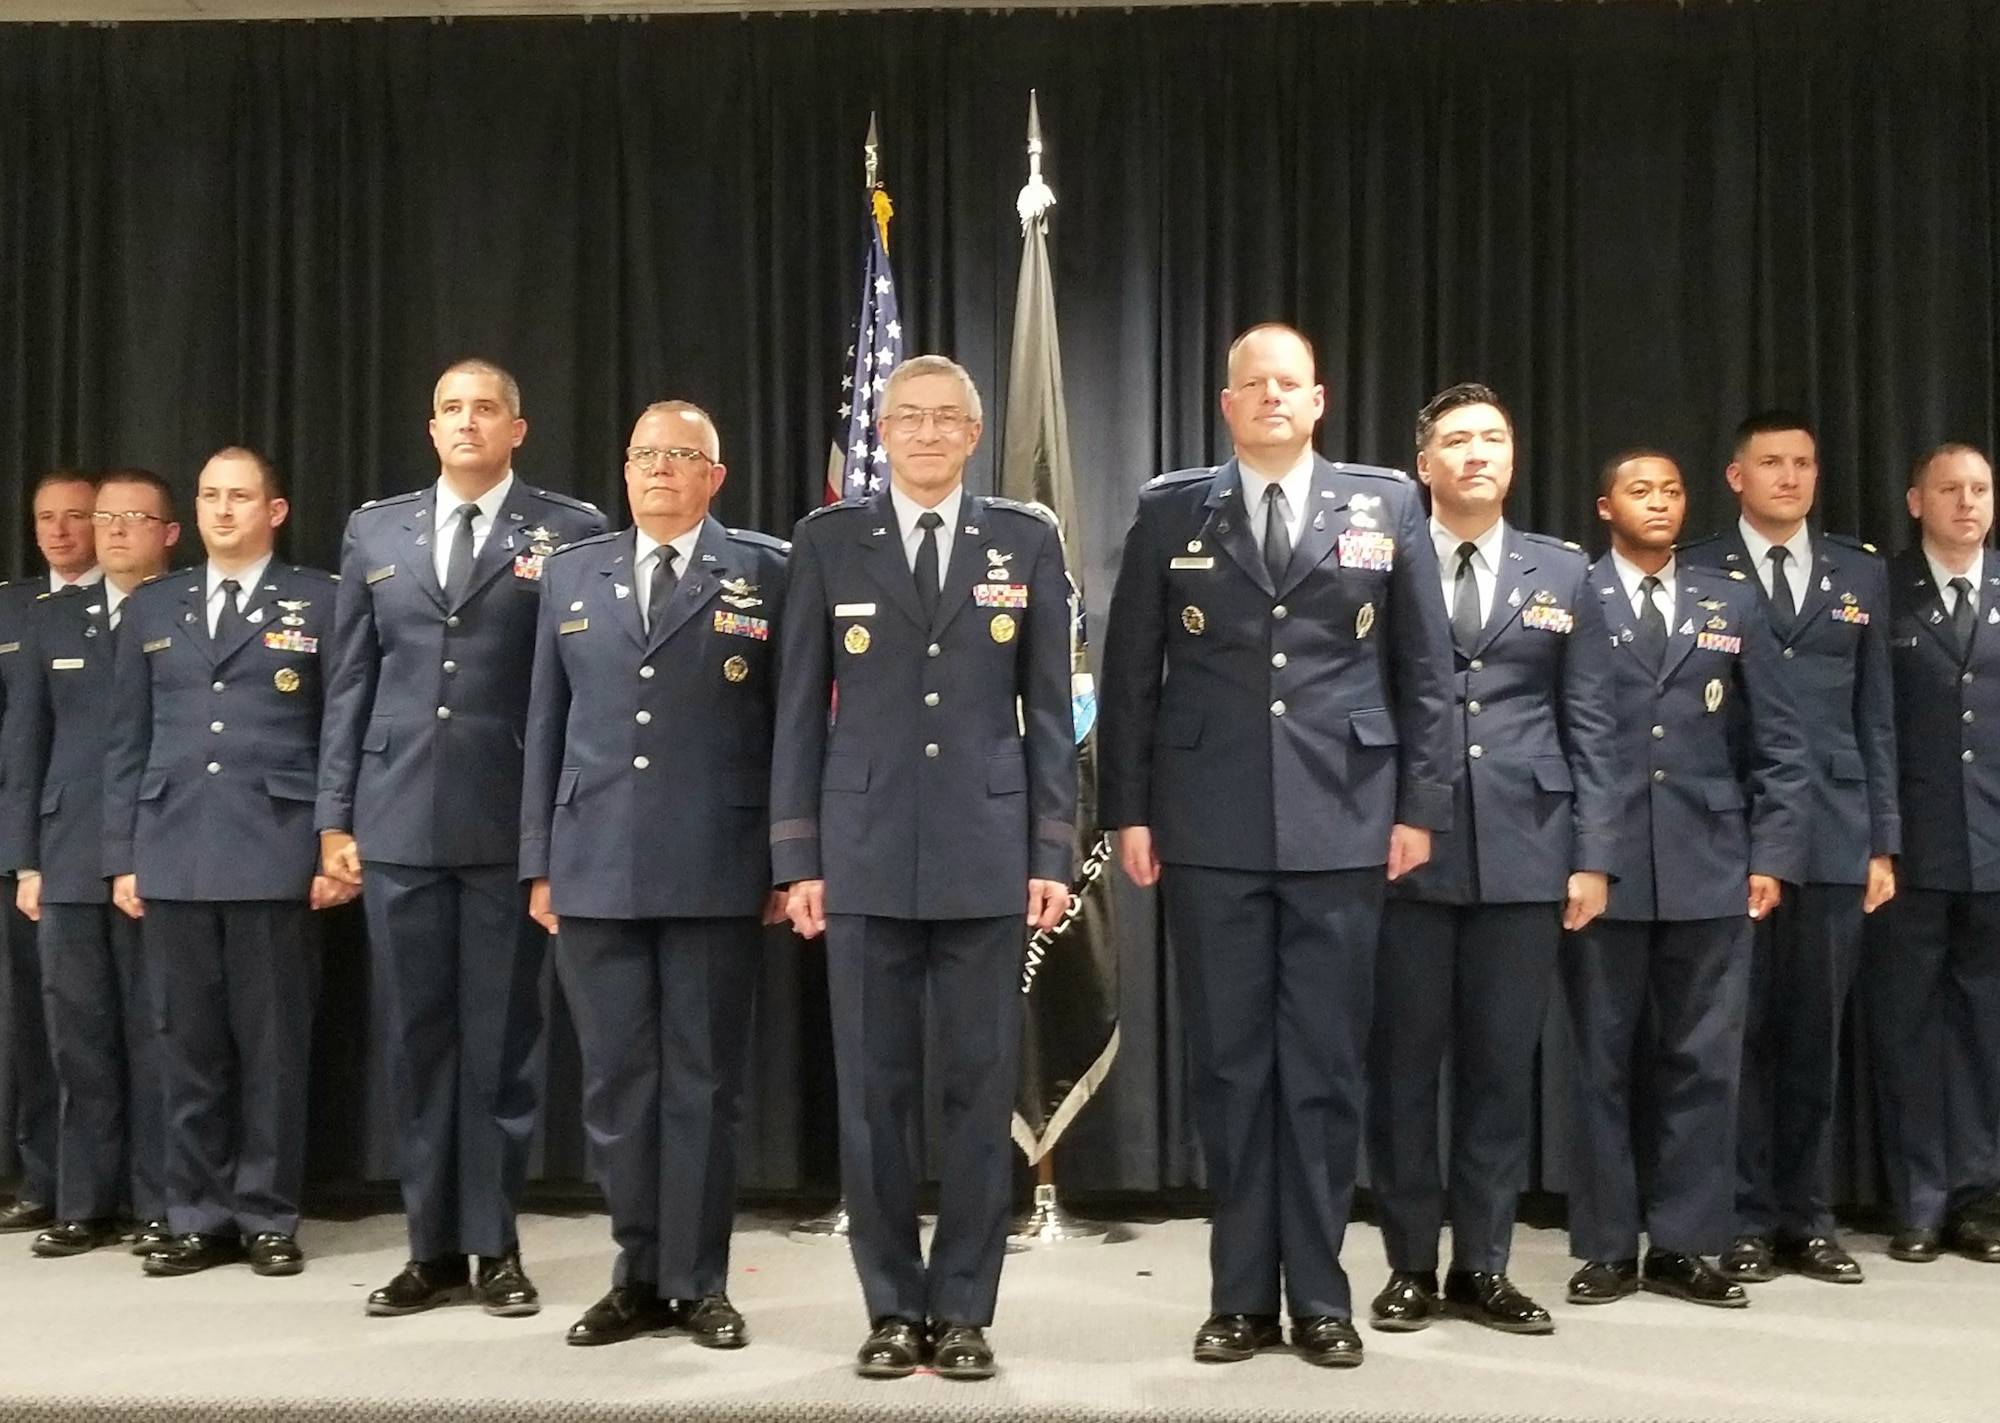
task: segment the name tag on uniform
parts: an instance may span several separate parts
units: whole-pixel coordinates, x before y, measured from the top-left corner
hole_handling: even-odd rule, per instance
[[[588,628],[590,621],[586,618],[580,618],[562,622],[559,626],[559,635],[566,635],[581,632]]]
[[[542,576],[545,554],[531,553],[517,556],[514,561],[513,568],[514,575],[518,578],[538,581]]]
[[[266,647],[281,651],[305,654],[316,654],[318,639],[291,629],[281,629],[267,630],[263,636],[263,642]]]
[[[395,575],[397,569],[393,564],[367,572],[365,576],[365,582],[371,585]]]
[[[1837,605],[1831,609],[1831,616],[1833,620],[1856,625],[1867,625],[1870,620],[1870,614],[1857,606]]]
[[[1569,612],[1559,607],[1531,603],[1521,612],[1521,620],[1524,627],[1559,634],[1570,634],[1573,630],[1575,617]]]
[[[1170,570],[1212,570],[1215,564],[1213,556],[1178,556],[1170,559]]]
[[[168,636],[148,641],[141,646],[144,653],[150,654],[167,649],[172,644],[172,637]]]
[[[60,671],[69,670],[82,670],[85,666],[85,661],[81,658],[67,657],[69,658],[56,658],[51,661],[51,669]]]
[[[984,583],[974,585],[973,592],[976,605],[981,607],[1022,609],[1028,607],[1028,586],[1019,584]]]
[[[874,616],[878,607],[874,602],[836,604],[833,610],[833,617],[838,618]]]
[[[727,613],[717,609],[713,615],[713,627],[715,632],[726,635],[745,637],[761,641],[769,639],[769,623],[767,619],[753,617],[738,613]]]
[[[21,643],[17,642],[0,643],[0,655],[8,654],[20,651]]]
[[[1395,543],[1393,536],[1378,532],[1350,530],[1337,538],[1337,557],[1339,566],[1367,571],[1391,571],[1393,567]]]
[[[1706,631],[1697,633],[1696,646],[1698,650],[1716,651],[1732,655],[1741,655],[1741,637]]]

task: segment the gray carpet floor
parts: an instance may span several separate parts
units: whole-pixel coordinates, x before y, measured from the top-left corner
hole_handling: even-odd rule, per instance
[[[2000,1416],[2000,1269],[1952,1258],[1924,1267],[1889,1262],[1877,1237],[1851,1241],[1870,1278],[1859,1288],[1786,1279],[1756,1288],[1750,1310],[1724,1313],[1648,1296],[1589,1310],[1560,1301],[1569,1266],[1560,1232],[1520,1230],[1513,1277],[1557,1314],[1554,1337],[1516,1339],[1450,1320],[1414,1336],[1364,1332],[1368,1362],[1357,1371],[1316,1370],[1281,1352],[1227,1368],[1193,1364],[1186,1347],[1206,1304],[1206,1225],[1187,1221],[1135,1227],[1127,1241],[1010,1256],[993,1331],[1003,1373],[987,1385],[952,1384],[930,1376],[883,1384],[855,1379],[849,1364],[866,1324],[844,1245],[790,1243],[780,1221],[743,1218],[735,1241],[731,1293],[753,1329],[752,1347],[733,1353],[704,1352],[683,1338],[650,1338],[596,1350],[566,1347],[563,1330],[606,1287],[611,1251],[603,1217],[524,1219],[524,1256],[544,1295],[545,1310],[532,1320],[492,1320],[469,1306],[396,1321],[365,1318],[361,1303],[404,1259],[400,1218],[307,1224],[308,1270],[297,1278],[264,1280],[237,1266],[182,1280],[144,1279],[130,1254],[107,1252],[60,1262],[30,1258],[24,1237],[0,1237],[0,1420],[478,1420],[716,1420],[720,1423],[945,1419],[1064,1423],[1334,1420],[1858,1420],[1988,1423]],[[1357,1227],[1346,1254],[1362,1309],[1384,1274],[1379,1235]]]

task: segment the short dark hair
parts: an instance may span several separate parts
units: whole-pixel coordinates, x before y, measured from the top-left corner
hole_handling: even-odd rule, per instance
[[[97,479],[97,488],[101,491],[105,486],[116,484],[145,486],[153,490],[158,498],[163,519],[168,523],[176,522],[178,517],[175,497],[171,487],[164,477],[151,470],[137,467],[123,467],[107,471]]]
[[[43,474],[36,482],[31,493],[31,501],[47,488],[61,484],[83,484],[94,488],[96,482],[90,474],[72,468],[59,468]]]
[[[1513,428],[1512,416],[1492,388],[1478,382],[1461,382],[1439,391],[1420,409],[1415,426],[1415,447],[1420,452],[1426,448],[1439,420],[1452,411],[1474,405],[1488,405],[1498,411],[1511,433]]]
[[[1797,431],[1803,433],[1817,445],[1817,433],[1810,421],[1803,415],[1793,410],[1778,408],[1754,413],[1743,420],[1734,433],[1733,450],[1737,458],[1741,456],[1752,439],[1759,435]]]
[[[1624,465],[1640,459],[1658,459],[1674,465],[1678,470],[1678,462],[1670,455],[1655,447],[1635,446],[1616,453],[1600,469],[1598,494],[1600,498],[1608,496],[1615,486],[1619,471]]]
[[[282,484],[274,465],[262,454],[246,446],[232,445],[218,450],[210,456],[210,460],[228,458],[244,460],[253,464],[259,471],[262,480],[266,501],[284,497]]]
[[[1914,488],[1919,485],[1931,466],[1938,460],[1949,456],[1970,454],[1982,458],[1986,458],[1983,451],[1968,443],[1957,441],[1947,441],[1931,448],[1914,463],[1909,473],[1908,488]]]

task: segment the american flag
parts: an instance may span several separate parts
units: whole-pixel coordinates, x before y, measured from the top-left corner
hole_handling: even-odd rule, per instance
[[[894,278],[888,254],[888,229],[894,206],[879,184],[869,190],[868,237],[859,310],[846,352],[847,374],[843,377],[838,412],[844,423],[844,437],[831,451],[824,494],[828,504],[844,498],[865,498],[885,488],[889,468],[877,428],[881,398],[891,372],[902,359],[903,334]]]

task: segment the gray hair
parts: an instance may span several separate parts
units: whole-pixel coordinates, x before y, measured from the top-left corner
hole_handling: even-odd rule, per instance
[[[906,359],[892,371],[883,392],[880,408],[886,415],[898,386],[906,380],[927,376],[944,375],[956,378],[962,389],[967,410],[972,420],[983,423],[983,406],[979,392],[969,372],[956,362],[942,355],[924,354]]]

